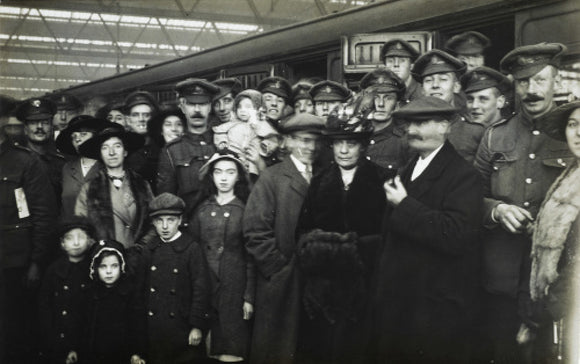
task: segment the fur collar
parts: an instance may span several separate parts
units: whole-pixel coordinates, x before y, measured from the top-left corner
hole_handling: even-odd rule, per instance
[[[557,267],[569,233],[572,225],[577,218],[580,210],[580,189],[578,185],[580,178],[580,169],[578,161],[566,169],[550,188],[542,205],[536,220],[534,229],[531,255],[532,259],[532,264],[530,282],[530,290],[532,299],[537,300],[543,297],[548,286],[556,280],[558,276]]]

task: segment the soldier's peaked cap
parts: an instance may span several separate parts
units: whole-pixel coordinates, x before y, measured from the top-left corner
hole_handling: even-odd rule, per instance
[[[324,80],[314,84],[310,90],[310,93],[314,101],[338,101],[343,102],[347,100],[351,95],[351,91],[347,88],[337,82],[328,80]]]
[[[549,64],[559,69],[562,55],[568,50],[565,45],[558,43],[540,43],[533,45],[529,45],[516,48],[504,56],[500,62],[500,71],[512,75],[515,79],[519,79],[531,77],[540,71]]]
[[[289,82],[284,78],[276,76],[272,76],[264,79],[259,83],[257,88],[262,94],[267,93],[271,93],[285,99],[287,101],[289,101],[292,95],[292,88]]]
[[[461,79],[462,90],[466,93],[468,93],[494,87],[498,89],[503,95],[511,89],[511,82],[505,75],[489,67],[481,66],[469,71],[462,76]]]
[[[478,32],[474,31],[469,31],[456,35],[449,39],[445,44],[445,48],[454,53],[454,54],[473,55],[482,54],[484,50],[490,46],[491,42],[489,38],[482,34]]]
[[[429,75],[440,73],[446,73],[451,72],[456,73],[459,78],[466,70],[466,64],[448,53],[437,49],[430,50],[432,51],[427,52],[417,59],[411,72],[413,77],[418,81],[422,83],[423,78]]]
[[[402,39],[394,39],[386,42],[383,46],[381,53],[381,59],[384,61],[386,57],[407,57],[411,59],[411,62],[413,62],[420,56],[420,52],[413,47],[410,43]]]
[[[57,111],[56,104],[48,98],[34,98],[21,102],[14,113],[17,119],[23,122],[29,121],[33,121],[51,119],[55,115]]]
[[[176,84],[175,89],[179,97],[183,97],[188,101],[194,103],[209,103],[218,92],[219,94],[220,88],[212,83],[211,83],[204,79],[194,78],[189,78]]]

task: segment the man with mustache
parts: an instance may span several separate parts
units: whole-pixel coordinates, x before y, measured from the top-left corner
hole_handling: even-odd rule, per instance
[[[211,99],[220,91],[218,87],[204,79],[190,78],[176,84],[175,88],[177,95],[179,108],[185,115],[187,120],[186,131],[184,135],[167,143],[163,148],[160,155],[157,179],[157,193],[169,192],[178,196],[186,202],[186,217],[191,214],[199,202],[198,192],[201,185],[199,178],[199,169],[215,152],[215,147],[213,143],[213,133],[209,123],[209,118],[211,110]]]
[[[403,128],[393,122],[393,113],[398,107],[406,92],[405,83],[392,71],[383,68],[380,68],[368,73],[361,79],[360,86],[366,100],[369,104],[370,112],[367,117],[371,120],[374,129],[366,151],[367,158],[377,164],[384,168],[395,171],[406,164],[409,158],[409,152],[405,132]]]
[[[213,82],[214,85],[219,87],[219,92],[213,97],[212,104],[213,115],[215,118],[211,123],[212,126],[216,126],[231,121],[233,110],[235,97],[242,89],[242,83],[236,78],[227,78],[225,79],[219,79]]]
[[[286,116],[291,113],[290,107],[288,104],[292,94],[292,88],[290,84],[286,79],[276,76],[263,79],[257,86],[257,90],[262,93],[262,106],[266,115],[266,119],[277,131],[283,123]]]
[[[531,244],[530,228],[549,187],[572,159],[566,143],[551,138],[537,128],[538,119],[556,107],[553,98],[556,84],[559,80],[558,69],[566,47],[558,43],[542,43],[519,47],[508,53],[500,62],[501,71],[513,76],[516,95],[520,102],[519,112],[511,118],[492,125],[486,132],[479,147],[474,164],[483,177],[485,198],[484,207],[483,274],[484,293],[482,322],[486,323],[486,330],[490,347],[488,360],[516,362],[523,359],[522,346],[517,346],[516,337],[521,344],[529,339],[529,327],[521,325],[526,312],[518,309],[518,297],[525,297],[529,289],[530,250]]]
[[[351,91],[342,85],[340,83],[328,80],[324,80],[314,84],[310,90],[310,93],[314,102],[314,114],[320,117],[326,118],[335,107],[342,103],[346,102],[351,96]]]
[[[469,71],[461,77],[461,83],[467,97],[467,107],[470,117],[474,122],[482,124],[487,127],[496,123],[502,119],[502,110],[506,105],[506,95],[509,91],[511,84],[508,78],[499,72],[488,67],[482,66]]]
[[[56,148],[53,135],[53,118],[57,111],[55,103],[49,99],[45,98],[36,98],[22,102],[16,110],[14,115],[25,124],[24,130],[26,139],[25,146],[36,153],[48,171],[50,185],[52,186],[55,196],[61,196],[62,188],[62,170],[66,160],[64,156]],[[57,199],[57,203],[55,211],[60,211],[60,199]]]
[[[437,49],[434,49],[424,54],[416,61],[412,70],[413,77],[422,84],[423,92],[426,96],[431,96],[439,98],[445,101],[452,106],[458,108],[459,111],[451,122],[448,139],[460,155],[470,162],[472,162],[485,129],[482,125],[471,121],[468,115],[465,105],[465,97],[461,90],[461,85],[459,81],[460,76],[465,72],[466,67],[465,63],[445,52]]]
[[[404,96],[399,100],[407,103],[423,95],[421,86],[413,78],[411,74],[411,70],[420,54],[410,43],[402,39],[394,39],[385,43],[382,49],[382,57],[385,67],[393,72],[402,79],[405,84],[406,88]]]

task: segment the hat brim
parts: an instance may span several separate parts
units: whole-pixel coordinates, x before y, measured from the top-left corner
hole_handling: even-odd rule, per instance
[[[315,134],[322,134],[322,132],[323,126],[319,127],[309,126],[292,126],[287,128],[283,127],[282,128],[282,133],[287,134],[293,133],[296,132],[307,132]]]
[[[69,126],[60,132],[55,141],[55,145],[60,152],[71,155],[78,155],[77,151],[72,144],[72,140],[71,139],[72,133],[79,131],[82,129],[93,129],[95,133],[99,130],[102,125],[102,121],[98,119],[89,119],[87,120],[83,120],[76,124],[72,126],[69,123]]]
[[[101,145],[107,140],[114,137],[120,138],[128,155],[143,147],[145,143],[145,140],[143,136],[132,132],[122,131],[116,131],[95,136],[79,146],[79,154],[85,157],[98,160],[101,160]]]
[[[290,99],[290,95],[284,92],[281,89],[277,88],[267,87],[262,90],[261,89],[262,94],[267,93],[271,93],[284,99],[287,101]]]
[[[325,130],[322,131],[322,135],[329,139],[336,140],[343,140],[347,139],[352,140],[364,140],[369,139],[372,135],[372,131],[360,132],[333,131]]]
[[[242,161],[230,154],[220,154],[216,153],[200,168],[199,173],[199,180],[203,180],[209,171],[209,170],[213,164],[221,160],[229,160],[235,162],[243,171],[247,176],[247,171]]]
[[[155,211],[149,213],[149,217],[153,217],[163,215],[170,215],[177,216],[182,215],[184,214],[184,210],[172,209],[163,209]]]
[[[40,121],[42,120],[53,119],[53,118],[55,114],[47,112],[43,112],[45,113],[40,113],[28,116],[29,117],[23,117],[18,119],[25,123],[28,122]]]
[[[565,132],[568,119],[575,110],[580,108],[580,101],[576,101],[560,106],[551,112],[536,120],[536,124],[537,128],[551,137],[557,140],[566,141],[566,136]]]

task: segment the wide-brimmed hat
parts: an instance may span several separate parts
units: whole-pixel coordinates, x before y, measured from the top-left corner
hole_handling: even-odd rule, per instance
[[[247,176],[247,170],[243,162],[236,153],[232,151],[227,149],[223,149],[212,155],[212,157],[200,168],[199,173],[199,179],[202,181],[209,171],[211,167],[217,162],[221,160],[229,160],[235,162],[239,166],[243,174]]]
[[[536,120],[536,127],[549,136],[557,140],[566,141],[566,137],[565,132],[568,120],[570,116],[576,109],[580,108],[580,101],[575,101],[570,103],[564,104],[558,107],[549,113],[541,117]]]
[[[83,129],[87,129],[92,131],[96,134],[99,130],[107,125],[108,121],[103,119],[99,119],[89,115],[80,115],[73,118],[65,129],[60,132],[55,141],[56,147],[60,152],[71,155],[78,155],[77,151],[73,146],[71,137],[73,132],[77,132]]]
[[[373,132],[374,128],[371,120],[367,118],[369,109],[364,104],[369,97],[359,97],[351,103],[343,103],[331,111],[326,120],[325,128],[322,132],[323,135],[331,139],[351,139],[362,140],[369,139]]]
[[[79,154],[85,157],[95,159],[101,159],[101,145],[107,140],[113,137],[118,137],[123,143],[125,151],[129,154],[144,146],[145,140],[143,136],[135,133],[126,131],[122,126],[116,123],[111,122],[107,122],[99,132],[92,138],[83,143],[79,148]]]

